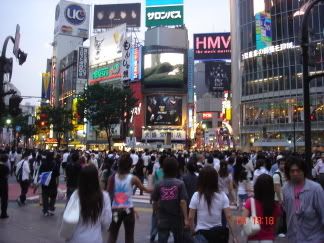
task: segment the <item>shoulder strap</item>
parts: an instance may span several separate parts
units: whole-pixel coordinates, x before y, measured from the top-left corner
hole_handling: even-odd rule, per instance
[[[280,179],[280,181],[281,187],[283,185],[281,173],[277,171],[278,172],[273,173],[276,174],[278,174]]]
[[[250,198],[251,202],[251,215],[252,217],[256,217],[256,213],[255,200],[253,197]]]

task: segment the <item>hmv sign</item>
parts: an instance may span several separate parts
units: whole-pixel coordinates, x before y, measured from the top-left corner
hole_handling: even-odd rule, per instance
[[[227,33],[212,33],[194,34],[194,59],[197,60],[216,60],[231,59],[231,38],[230,33],[226,32]]]
[[[65,17],[68,22],[73,25],[79,25],[83,23],[85,21],[86,17],[86,13],[84,9],[79,5],[73,4],[72,4],[68,6],[65,11]]]

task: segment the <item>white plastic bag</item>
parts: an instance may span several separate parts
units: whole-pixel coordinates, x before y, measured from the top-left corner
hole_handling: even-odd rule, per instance
[[[256,219],[256,212],[255,201],[253,197],[251,199],[250,197],[251,203],[251,216],[249,217],[247,217],[246,222],[243,226],[243,228],[245,235],[250,236],[252,236],[256,234],[261,230],[261,226],[258,223]]]
[[[79,221],[80,215],[80,203],[78,194],[77,189],[71,196],[69,201],[64,211],[63,216],[62,222],[59,234],[61,238],[67,239],[71,239],[74,233]]]

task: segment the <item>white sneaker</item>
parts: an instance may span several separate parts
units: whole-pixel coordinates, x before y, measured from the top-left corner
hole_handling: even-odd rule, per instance
[[[286,235],[282,233],[281,232],[278,236],[279,238],[283,238],[287,236]]]

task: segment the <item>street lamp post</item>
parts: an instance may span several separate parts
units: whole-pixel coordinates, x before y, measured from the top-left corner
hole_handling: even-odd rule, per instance
[[[294,153],[296,153],[296,111],[294,108],[293,115],[293,139]]]
[[[300,15],[303,15],[301,33],[301,46],[302,50],[303,70],[303,77],[304,109],[304,123],[305,149],[305,158],[310,170],[311,163],[311,152],[312,154],[311,145],[311,130],[310,109],[310,89],[309,85],[311,80],[315,78],[322,77],[324,74],[317,74],[309,75],[309,55],[308,51],[309,47],[309,34],[308,25],[309,15],[311,10],[314,6],[320,2],[324,2],[324,0],[312,0],[314,1],[309,1],[302,7],[300,11]],[[309,169],[308,173],[310,173]]]
[[[203,134],[203,147],[205,153],[206,144],[205,137],[206,124],[202,124]]]
[[[130,133],[130,138],[131,148],[133,149],[134,148],[133,137],[134,131],[131,129],[130,128],[129,135]]]

